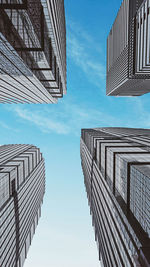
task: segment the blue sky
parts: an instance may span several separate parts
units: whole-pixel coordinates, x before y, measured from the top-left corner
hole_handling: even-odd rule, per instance
[[[97,248],[94,239],[94,233],[93,229],[83,181],[83,177],[80,162],[80,132],[81,128],[89,128],[107,126],[150,127],[150,94],[140,97],[132,98],[106,97],[105,90],[106,46],[106,39],[110,29],[121,3],[121,0],[109,0],[105,1],[95,0],[65,0],[67,28],[67,89],[68,87],[67,95],[55,105],[0,105],[0,112],[1,144],[18,143],[27,143],[37,145],[41,150],[45,159],[46,165],[46,192],[40,221],[25,263],[25,267],[99,267]]]

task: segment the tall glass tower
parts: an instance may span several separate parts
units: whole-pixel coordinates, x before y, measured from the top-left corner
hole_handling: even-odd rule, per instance
[[[150,266],[150,130],[142,129],[116,128],[99,128],[95,129],[83,129],[81,139],[81,161],[84,175],[84,179],[95,231],[95,236],[98,246],[100,258],[103,266],[107,267],[111,266],[126,267],[131,266],[146,267]]]
[[[62,97],[66,92],[66,32],[65,17],[64,0],[0,0],[0,103],[56,103],[58,98]]]
[[[0,146],[0,266],[3,267],[9,266],[14,267],[22,267],[24,262],[37,225],[41,214],[41,207],[45,190],[45,171],[44,160],[38,148],[32,145],[22,145],[8,145]]]
[[[124,0],[123,1],[119,10],[116,18],[108,36],[107,43],[107,95],[118,96],[138,96],[150,92],[150,38],[149,34],[150,30],[150,0]]]

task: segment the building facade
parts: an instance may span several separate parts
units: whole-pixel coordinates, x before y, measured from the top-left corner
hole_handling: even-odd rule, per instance
[[[98,244],[99,256],[103,266],[107,267],[111,266],[126,267],[132,266],[141,267],[146,267],[150,266],[150,130],[142,129],[116,128],[99,128],[95,129],[83,129],[81,139],[81,160],[87,194],[95,232],[95,238]]]
[[[66,93],[66,30],[65,19],[64,0],[0,0],[0,103],[54,103]]]
[[[109,34],[107,41],[107,80],[106,91],[107,95],[118,96],[138,96],[150,92],[150,58],[149,54],[150,48],[150,37],[149,39],[150,26],[149,22],[150,16],[150,4],[149,0],[124,0],[120,8],[114,23]]]
[[[44,160],[40,151],[37,147],[30,145],[17,145],[8,145],[0,146],[0,267],[22,267],[24,263],[29,248],[39,219],[41,214],[41,207],[45,190],[45,171]]]

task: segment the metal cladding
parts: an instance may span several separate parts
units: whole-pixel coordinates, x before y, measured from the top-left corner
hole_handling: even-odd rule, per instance
[[[45,171],[44,160],[38,148],[31,145],[22,145],[8,145],[0,146],[0,266],[3,267],[9,266],[14,267],[22,267],[32,240],[39,219],[41,214],[41,207],[45,190]]]
[[[0,0],[0,71],[0,103],[56,103],[58,98],[63,97],[63,94],[66,94],[66,30],[65,19],[64,0],[8,0],[10,1]]]
[[[146,93],[150,92],[150,35],[149,37],[150,29],[150,0],[124,0],[121,6],[117,16],[108,37],[107,42],[107,80],[106,91],[107,95],[118,96],[135,96],[142,95]]]
[[[96,129],[82,129],[81,144],[81,161],[84,175],[84,179],[91,213],[95,230],[95,238],[97,242],[99,251],[99,256],[103,266],[108,267],[115,266],[122,267],[127,266],[146,267],[150,266],[150,182],[150,130],[143,129],[115,128],[98,128]]]

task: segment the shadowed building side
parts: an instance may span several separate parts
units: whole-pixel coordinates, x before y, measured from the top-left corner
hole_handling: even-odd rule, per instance
[[[56,103],[57,99],[66,94],[66,30],[65,19],[64,0],[24,0],[20,1],[16,0],[12,0],[8,1],[0,0],[0,10],[1,14],[0,19],[0,98],[0,103]]]
[[[149,22],[150,16],[150,4],[148,0],[124,0],[120,8],[114,23],[108,36],[107,41],[107,75],[106,94],[113,96],[139,96],[144,94],[150,92],[150,59],[149,55],[150,47],[150,37],[149,39],[150,26]]]

